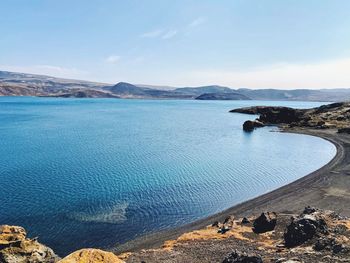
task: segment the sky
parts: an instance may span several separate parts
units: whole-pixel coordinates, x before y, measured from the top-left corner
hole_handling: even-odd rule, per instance
[[[88,80],[109,83],[116,83],[122,81],[138,84],[147,84],[171,86],[195,86],[216,84],[237,88],[274,88],[287,89],[310,88],[350,88],[350,1],[345,0],[184,0],[6,0],[1,0],[0,9],[0,70],[42,74],[59,77]]]

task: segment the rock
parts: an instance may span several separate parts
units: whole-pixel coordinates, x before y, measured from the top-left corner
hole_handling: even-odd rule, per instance
[[[97,249],[83,249],[76,251],[59,261],[58,263],[125,263],[124,261],[118,258],[115,254],[101,250]]]
[[[24,228],[18,226],[14,226],[2,225],[0,228],[0,263],[34,263],[38,262],[43,263],[52,263],[56,262],[59,258],[51,249],[40,243],[36,239],[32,239],[26,238],[26,232]]]
[[[13,226],[5,225],[1,225],[0,228],[0,240],[1,244],[9,244],[12,242],[21,240],[19,241],[21,241],[25,239],[27,234],[24,228],[19,226]]]
[[[248,218],[244,217],[241,222],[241,224],[249,224],[250,222],[250,220]]]
[[[313,245],[314,250],[319,251],[326,250],[330,250],[335,254],[342,252],[345,248],[345,246],[344,245],[337,242],[335,238],[321,238],[317,240],[314,246]]]
[[[304,208],[303,213],[304,214],[311,214],[317,211],[317,209],[313,207],[308,206]]]
[[[245,121],[243,125],[243,130],[246,131],[253,131],[255,128],[264,127],[264,124],[262,122],[255,120],[256,121],[247,120],[249,121]]]
[[[293,218],[291,223],[287,226],[287,230],[284,235],[284,239],[286,247],[293,247],[302,244],[308,240],[312,239],[318,231],[322,233],[327,232],[327,224],[322,218],[318,218],[314,215],[310,214],[306,214],[298,218]]]
[[[226,225],[233,226],[235,223],[234,219],[235,217],[231,215],[232,216],[228,216],[224,221],[223,224]]]
[[[253,225],[253,229],[254,233],[263,233],[274,230],[275,227],[277,222],[277,214],[274,212],[264,212],[254,221]]]
[[[215,221],[212,225],[212,227],[219,227],[220,224],[219,221]]]
[[[224,226],[219,229],[218,232],[219,233],[224,234],[230,230],[231,228],[227,226],[224,225]]]
[[[338,133],[345,133],[350,134],[350,127],[346,127],[348,128],[342,128],[338,129]]]
[[[331,249],[336,243],[335,239],[333,238],[319,238],[316,242],[313,247],[315,251],[321,251],[325,249]]]
[[[337,235],[344,235],[348,230],[348,228],[344,225],[342,224],[338,224],[340,225],[336,225],[333,230],[333,234],[334,233]]]
[[[255,256],[253,255],[249,255],[245,253],[240,253],[236,251],[234,251],[227,256],[225,258],[222,262],[223,263],[263,263],[262,259],[259,255]]]
[[[339,253],[345,249],[344,245],[340,244],[334,244],[332,247],[332,252],[335,254]]]

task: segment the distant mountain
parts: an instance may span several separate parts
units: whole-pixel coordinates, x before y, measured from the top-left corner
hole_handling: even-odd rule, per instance
[[[70,92],[68,90],[75,89],[99,89],[107,84],[78,80],[73,80],[33,74],[10,72],[4,71],[0,71],[0,96],[40,96],[51,95]]]
[[[142,88],[129,83],[121,82],[120,82],[115,85],[110,87],[107,86],[102,89],[107,90],[114,94],[126,96],[145,96],[148,94],[145,92],[146,88]]]
[[[202,94],[195,98],[197,100],[251,100],[250,98],[242,94],[235,92],[231,92],[229,93],[206,93]]]
[[[174,90],[174,91],[186,94],[196,95],[198,96],[205,93],[229,93],[234,92],[234,90],[227,87],[220,86],[216,85],[213,85],[209,86],[194,87],[190,87],[178,88]]]
[[[103,83],[57,78],[48,76],[31,74],[0,71],[0,96],[38,96],[61,97],[72,97],[83,98],[87,97],[94,98],[128,98],[151,99],[187,99],[210,100],[263,100],[316,101],[324,101],[328,102],[350,100],[350,89],[329,89],[313,90],[307,89],[289,90],[267,89],[251,90],[253,89],[232,89],[227,87],[215,85],[192,87],[174,88],[170,90],[171,87],[146,85],[136,85],[124,82],[120,82],[115,85],[110,85]]]
[[[65,93],[61,93],[50,95],[44,95],[44,96],[48,97],[52,97],[71,98],[120,98],[119,96],[112,94],[108,92],[98,90],[84,89],[72,89]]]
[[[137,86],[129,83],[121,82],[113,86],[109,86],[102,88],[122,98],[162,98],[164,99],[169,98],[167,99],[173,98],[188,99],[193,97],[186,94],[174,91],[160,90],[143,87]]]
[[[249,89],[239,89],[236,91],[254,100],[282,100],[305,101],[341,101],[350,99],[350,89],[344,89],[336,91],[328,90],[316,90],[304,89],[288,90],[266,89],[253,90]]]
[[[162,90],[172,91],[176,89],[176,87],[163,85],[154,85],[138,84],[133,84],[139,87],[147,88],[151,89]]]

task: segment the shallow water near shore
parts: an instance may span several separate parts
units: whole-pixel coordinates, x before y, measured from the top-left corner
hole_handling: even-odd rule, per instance
[[[227,113],[232,108],[256,105],[276,105],[303,108],[315,107],[325,103],[305,102],[156,100],[80,99],[71,99],[0,97],[0,224],[20,225],[26,228],[30,236],[39,236],[39,241],[51,247],[61,256],[83,247],[110,247],[150,232],[182,225],[218,212],[243,201],[267,192],[293,181],[319,168],[331,160],[336,152],[334,145],[320,138],[304,135],[270,132],[276,128],[268,127],[249,133],[242,132],[242,122],[255,116]]]

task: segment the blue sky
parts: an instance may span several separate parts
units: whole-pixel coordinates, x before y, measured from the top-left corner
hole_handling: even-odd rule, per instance
[[[113,83],[121,81],[137,83],[178,86],[217,84],[233,87],[264,88],[329,88],[350,87],[350,0],[219,0],[180,0],[176,1],[160,0],[137,1],[103,0],[2,0],[0,7],[0,70],[6,70],[46,74],[62,77],[83,79]]]

